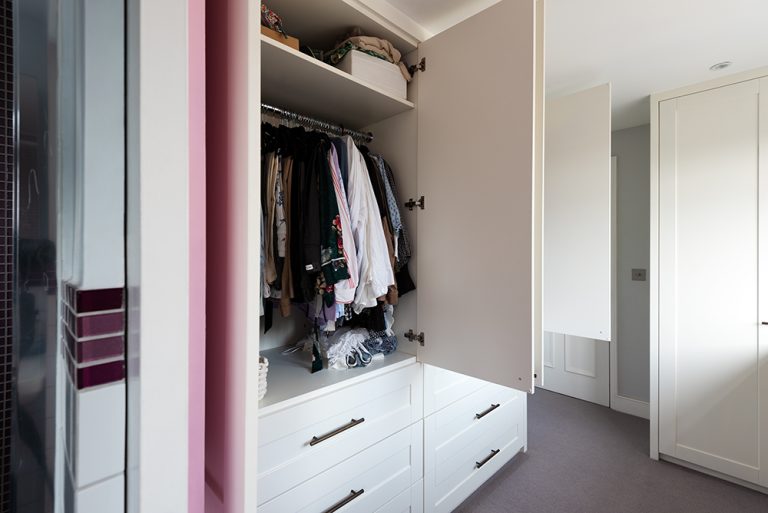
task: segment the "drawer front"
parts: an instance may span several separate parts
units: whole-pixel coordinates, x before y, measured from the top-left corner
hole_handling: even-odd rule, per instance
[[[409,490],[405,490],[392,500],[376,511],[376,513],[423,513],[424,509],[424,483],[422,479],[415,484]]]
[[[519,392],[509,388],[485,382],[482,387],[468,395],[433,414],[431,439],[432,445],[427,447],[437,447],[441,446],[461,433],[477,425],[487,424],[492,421],[494,417],[500,415],[502,407],[519,396]]]
[[[514,391],[513,398],[470,427],[447,438],[440,444],[435,443],[435,430],[436,414],[425,420],[425,503],[427,512],[447,512],[451,511],[523,448],[527,443],[526,418],[525,414],[526,398],[525,393]],[[485,463],[478,468],[477,463]]]
[[[424,365],[424,417],[428,416],[485,386],[487,382],[468,376],[429,365]]]
[[[423,425],[419,422],[389,437],[275,498],[259,506],[260,513],[327,513],[337,507],[345,513],[368,513],[380,510],[403,492],[408,491],[422,478]]]
[[[419,420],[422,414],[422,393],[420,367],[416,364],[399,370],[274,413],[259,419],[258,488],[259,504],[266,502],[301,483],[345,460]]]

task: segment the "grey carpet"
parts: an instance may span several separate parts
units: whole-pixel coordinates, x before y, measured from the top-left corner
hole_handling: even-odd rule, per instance
[[[600,406],[538,389],[536,394],[529,397],[529,452],[517,456],[454,511],[461,513],[751,513],[768,513],[768,496],[734,484],[668,463],[649,459],[649,424],[646,420],[622,414]]]

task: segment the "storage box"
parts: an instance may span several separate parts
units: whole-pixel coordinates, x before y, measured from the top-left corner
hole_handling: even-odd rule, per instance
[[[261,33],[292,48],[299,51],[300,44],[298,39],[290,36],[286,37],[274,30],[262,25],[261,28]]]
[[[407,81],[403,76],[399,66],[379,58],[357,50],[353,50],[347,53],[344,57],[336,66],[340,70],[344,71],[365,82],[384,90],[393,96],[404,100],[407,99]]]

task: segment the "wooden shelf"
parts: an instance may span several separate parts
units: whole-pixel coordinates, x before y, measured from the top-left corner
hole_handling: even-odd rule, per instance
[[[268,37],[261,35],[261,93],[263,102],[356,129],[361,128],[414,108],[413,102],[397,98],[371,84],[366,83],[319,60],[312,58]]]
[[[305,44],[313,48],[326,51],[332,49],[338,40],[354,27],[360,27],[365,35],[371,35],[388,40],[404,54],[416,49],[418,40],[391,21],[373,11],[358,0],[310,0],[301,2],[294,0],[271,0],[267,2],[268,7],[280,15],[287,33],[300,39],[301,44]]]
[[[311,373],[311,354],[300,351],[286,355],[282,354],[285,347],[262,351],[260,354],[268,359],[269,365],[267,376],[267,393],[259,403],[259,415],[267,415],[277,410],[300,403],[342,387],[352,385],[384,373],[399,369],[416,362],[416,357],[402,352],[395,352],[380,359],[376,359],[366,367],[341,370],[325,369],[316,373]]]

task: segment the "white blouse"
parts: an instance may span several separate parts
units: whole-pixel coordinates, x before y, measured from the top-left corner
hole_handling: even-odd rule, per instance
[[[347,192],[352,230],[357,251],[357,258],[359,270],[359,278],[353,305],[354,312],[360,313],[363,309],[376,306],[377,298],[385,295],[389,287],[395,283],[394,275],[389,258],[389,254],[378,206],[363,155],[357,148],[350,136],[345,136],[349,159],[348,188]]]

